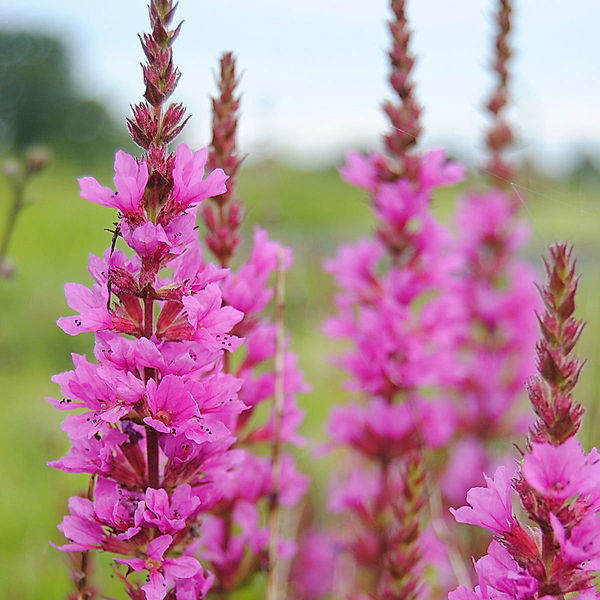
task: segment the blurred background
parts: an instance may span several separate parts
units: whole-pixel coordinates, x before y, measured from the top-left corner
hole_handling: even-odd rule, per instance
[[[141,52],[136,34],[147,29],[146,1],[0,0],[0,158],[19,158],[31,145],[42,144],[53,153],[53,161],[32,179],[7,252],[16,270],[10,279],[0,279],[0,404],[4,418],[0,443],[3,491],[0,495],[0,598],[63,598],[69,585],[66,558],[47,544],[61,539],[54,526],[63,518],[67,495],[78,492],[86,480],[46,468],[45,462],[63,455],[67,443],[59,427],[61,417],[42,399],[57,392],[49,377],[70,367],[70,352],[90,352],[91,336],[68,337],[55,326],[56,318],[68,312],[62,292],[65,281],[87,282],[87,253],[100,254],[110,243],[111,212],[79,199],[76,177],[89,173],[108,186],[116,147],[134,151],[123,124],[131,104],[142,99]],[[249,157],[241,176],[240,193],[247,210],[246,233],[258,222],[295,250],[296,263],[288,278],[287,325],[313,393],[300,399],[308,415],[303,431],[311,440],[300,459],[321,483],[324,470],[311,456],[312,447],[323,438],[323,422],[330,403],[342,401],[341,376],[326,359],[336,348],[319,333],[319,324],[331,311],[332,284],[319,265],[340,243],[370,233],[372,222],[364,194],[341,183],[335,169],[345,150],[376,148],[385,123],[378,106],[386,95],[386,0],[306,0],[296,3],[273,0],[228,0],[216,3],[182,0],[178,13],[185,22],[174,51],[182,77],[175,99],[185,102],[192,117],[183,138],[196,148],[209,143],[209,95],[214,92],[213,73],[222,50],[234,49],[244,72],[240,147]],[[536,266],[548,242],[565,238],[575,243],[583,278],[579,299],[580,315],[588,321],[580,352],[589,361],[578,392],[589,411],[582,439],[588,447],[597,443],[597,395],[600,382],[599,347],[600,163],[600,42],[595,28],[600,19],[600,5],[594,0],[522,0],[515,12],[512,106],[509,117],[517,136],[513,159],[523,167],[515,186],[524,200],[522,216],[529,222],[532,237],[526,254]],[[418,58],[415,76],[417,95],[424,108],[424,147],[443,145],[470,168],[470,186],[481,179],[483,131],[487,121],[482,108],[492,82],[485,68],[491,57],[492,2],[421,0],[408,3],[414,35],[412,47]],[[8,224],[13,189],[5,176],[0,182],[0,236]],[[435,211],[448,223],[460,190],[453,189],[435,198]],[[312,493],[318,498],[325,486],[314,485]]]

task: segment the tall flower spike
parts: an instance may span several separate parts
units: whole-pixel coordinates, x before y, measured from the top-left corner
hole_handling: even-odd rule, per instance
[[[538,369],[540,376],[534,381],[538,389],[529,397],[539,419],[530,432],[530,439],[512,483],[530,522],[536,523],[537,528],[523,526],[512,509],[505,473],[499,468],[493,481],[487,477],[487,488],[473,488],[466,497],[471,507],[463,507],[453,512],[457,521],[479,525],[492,531],[495,535],[486,555],[474,563],[480,585],[472,592],[463,586],[448,595],[449,600],[501,598],[514,598],[521,600],[574,597],[595,599],[599,597],[594,586],[594,576],[600,565],[600,466],[597,449],[586,454],[574,436],[582,416],[582,408],[572,401],[571,394],[582,366],[571,354],[583,325],[573,317],[577,281],[572,251],[564,244],[556,244],[550,248],[550,258],[546,265],[548,282],[540,291],[546,310],[540,321],[541,338],[538,347]],[[493,503],[481,501],[494,496],[503,501]]]
[[[348,462],[350,471],[332,494],[331,509],[345,514],[346,527],[341,528],[340,544],[356,566],[356,587],[351,598],[365,597],[383,599],[422,597],[426,548],[426,474],[429,457],[453,435],[454,421],[451,406],[441,391],[454,371],[453,352],[447,346],[453,332],[447,329],[453,310],[441,291],[447,289],[453,268],[448,246],[449,235],[431,214],[429,206],[434,189],[463,179],[463,168],[447,161],[443,150],[431,151],[422,156],[413,151],[420,131],[419,110],[414,99],[410,75],[414,60],[408,52],[409,37],[404,1],[392,0],[392,40],[390,81],[400,104],[386,103],[383,107],[391,122],[391,132],[384,137],[386,154],[350,155],[340,173],[345,180],[367,190],[377,223],[377,239],[341,247],[336,258],[325,262],[325,269],[332,273],[340,290],[336,297],[338,313],[324,325],[327,335],[351,340],[350,350],[340,361],[349,374],[348,388],[361,394],[365,403],[335,408],[330,414],[329,433],[335,446],[345,446],[352,459]]]
[[[572,392],[578,380],[583,364],[572,352],[584,328],[584,323],[573,316],[575,308],[575,295],[579,279],[575,274],[575,261],[572,257],[572,250],[565,244],[556,244],[550,248],[551,260],[545,262],[548,283],[539,290],[546,310],[538,317],[541,333],[541,337],[536,347],[539,376],[532,378],[527,385],[530,400],[537,416],[537,421],[530,435],[530,441],[537,443],[548,442],[557,445],[576,434],[580,427],[583,409],[572,397]]]
[[[523,382],[534,373],[533,351],[537,335],[534,313],[540,304],[534,289],[528,282],[535,279],[534,271],[518,256],[527,238],[527,227],[517,216],[520,205],[517,194],[494,187],[485,191],[470,191],[461,199],[457,212],[457,259],[460,264],[453,293],[463,315],[465,332],[458,344],[457,353],[463,358],[455,386],[457,412],[460,424],[456,443],[450,455],[446,472],[442,478],[442,489],[446,500],[451,504],[461,502],[467,490],[481,482],[481,472],[493,470],[502,459],[500,452],[507,452],[507,436],[525,433],[524,416],[517,410],[524,395]],[[506,83],[508,76],[506,35],[494,39],[496,51],[495,65],[501,65],[501,80]],[[496,19],[505,25],[504,34],[508,33],[510,6],[505,0],[498,0],[496,4]],[[504,91],[494,88],[497,110],[505,106],[507,101]],[[493,178],[492,185],[503,184],[501,180]],[[464,460],[469,460],[472,468],[464,468]]]
[[[512,54],[509,39],[511,27],[512,0],[497,0],[498,8],[496,15],[497,32],[495,38],[495,46],[496,52],[492,66],[496,79],[496,86],[486,106],[491,115],[492,122],[485,139],[487,147],[491,155],[486,168],[487,173],[492,177],[494,185],[500,187],[508,186],[514,175],[514,170],[504,159],[503,154],[513,141],[513,136],[510,126],[503,117],[508,100],[509,71],[507,66]]]
[[[241,381],[223,370],[224,355],[235,350],[243,341],[230,333],[244,315],[224,302],[219,283],[228,271],[203,263],[196,233],[196,216],[200,202],[225,192],[226,174],[219,168],[204,176],[208,149],[193,152],[182,143],[171,155],[166,146],[176,133],[180,105],[162,106],[177,84],[178,74],[172,62],[171,45],[179,29],[169,30],[175,5],[167,0],[152,0],[150,7],[152,33],[141,38],[149,64],[143,67],[147,101],[137,106],[129,123],[133,137],[147,150],[141,161],[119,150],[115,159],[115,192],[88,176],[79,180],[83,199],[119,210],[113,241],[102,257],[90,256],[89,272],[95,282],[91,289],[74,283],[65,286],[68,305],[80,314],[59,319],[58,324],[68,334],[95,332],[95,363],[84,356],[73,354],[74,369],[53,377],[61,389],[63,400],[48,399],[57,409],[78,412],[67,416],[62,426],[73,444],[67,456],[49,464],[68,472],[89,473],[96,482],[86,497],[71,497],[68,514],[59,527],[69,541],[59,548],[67,552],[82,552],[82,577],[78,581],[77,599],[90,593],[86,571],[90,553],[96,549],[120,556],[114,560],[129,567],[125,573],[115,572],[132,600],[203,598],[215,579],[192,554],[199,535],[206,533],[205,514],[223,498],[240,454],[231,451],[236,417],[247,407],[239,398]],[[128,248],[127,254],[115,248],[119,234]],[[134,572],[145,572],[145,583],[138,578]]]
[[[208,531],[201,539],[200,556],[206,560],[216,577],[211,595],[223,600],[241,588],[258,572],[268,570],[269,554],[275,551],[285,559],[293,547],[278,535],[278,526],[269,531],[270,524],[263,521],[266,513],[280,510],[278,505],[289,506],[295,504],[304,492],[307,480],[296,470],[292,456],[280,452],[280,442],[298,444],[301,440],[296,431],[303,417],[296,405],[296,395],[307,389],[296,366],[296,358],[277,334],[277,328],[269,314],[269,303],[274,291],[269,281],[272,275],[288,269],[292,260],[291,250],[267,238],[267,231],[255,228],[251,253],[242,263],[236,251],[240,237],[241,207],[235,192],[235,181],[241,161],[238,157],[236,140],[239,104],[235,57],[227,52],[220,59],[219,95],[213,99],[213,137],[208,159],[208,165],[222,168],[229,176],[227,192],[213,196],[213,202],[204,205],[202,215],[207,228],[206,245],[222,266],[227,267],[234,257],[240,266],[231,270],[220,283],[224,302],[245,314],[232,332],[247,339],[242,354],[234,365],[224,356],[223,369],[241,380],[240,399],[247,409],[227,424],[237,438],[234,447],[242,456],[223,498],[204,521]],[[275,396],[283,402],[282,413],[257,419],[260,406]],[[273,464],[264,454],[265,443],[277,448],[279,457]]]

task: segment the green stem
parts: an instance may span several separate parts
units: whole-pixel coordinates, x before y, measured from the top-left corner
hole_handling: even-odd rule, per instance
[[[159,459],[158,434],[155,429],[147,425],[146,430],[147,461],[148,465],[148,486],[155,489],[159,488]],[[154,300],[147,295],[144,299],[144,337],[149,338],[153,335],[153,318]],[[144,373],[144,378],[146,382],[155,376],[154,369],[149,368],[145,368]]]
[[[10,241],[13,233],[17,218],[24,205],[24,193],[25,181],[15,181],[12,186],[13,192],[13,199],[8,216],[4,232],[0,246],[0,266],[4,263],[7,253]]]

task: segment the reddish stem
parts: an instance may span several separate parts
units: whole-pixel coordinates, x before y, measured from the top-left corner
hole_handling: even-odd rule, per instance
[[[157,489],[159,486],[159,459],[158,434],[156,430],[146,424],[146,437],[148,470],[148,486]],[[153,318],[154,300],[147,295],[144,299],[144,337],[151,338],[153,333]],[[154,369],[145,368],[144,373],[144,378],[146,383],[150,379],[155,377]]]

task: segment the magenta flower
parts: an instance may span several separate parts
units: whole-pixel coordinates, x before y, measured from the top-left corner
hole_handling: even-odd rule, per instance
[[[211,171],[207,177],[203,179],[208,156],[208,149],[204,148],[193,153],[186,144],[180,144],[177,149],[175,157],[175,163],[173,171],[173,199],[182,210],[192,205],[199,204],[202,200],[222,194],[226,191],[225,181],[229,178],[222,169],[218,168]]]
[[[345,161],[344,165],[338,168],[341,178],[348,183],[355,186],[369,191],[373,191],[377,183],[376,155],[365,156],[355,152],[348,152],[345,157]]]
[[[93,502],[87,498],[73,497],[69,499],[69,508],[70,514],[64,517],[63,522],[58,527],[70,542],[57,548],[64,551],[80,551],[96,548],[124,554],[131,554],[135,552],[136,543],[133,539],[141,530],[139,523],[142,495],[125,490],[115,482],[99,477],[96,487],[97,499]]]
[[[75,370],[56,375],[51,379],[61,386],[61,392],[65,398],[60,401],[48,399],[59,410],[69,410],[85,408],[89,411],[76,415],[68,415],[63,424],[63,428],[72,439],[91,437],[102,430],[106,431],[108,425],[116,423],[131,411],[135,403],[139,401],[143,395],[143,383],[130,373],[123,373],[112,368],[97,365],[87,362],[84,356],[72,354]]]
[[[93,177],[85,177],[78,180],[81,190],[81,197],[91,202],[118,209],[126,219],[141,217],[141,206],[140,202],[144,193],[148,179],[148,167],[145,161],[139,162],[133,157],[120,150],[116,154],[114,164],[115,174],[114,178],[115,192],[108,188],[101,186]]]
[[[215,283],[210,283],[200,292],[191,296],[185,296],[182,301],[187,313],[187,319],[195,332],[194,339],[203,343],[207,349],[217,351],[222,349],[231,352],[241,344],[243,340],[234,336],[229,335],[229,330],[243,318],[243,313],[230,306],[222,306],[222,297],[220,287]]]
[[[419,181],[421,186],[426,190],[430,190],[436,187],[452,185],[464,180],[466,175],[464,166],[456,162],[449,162],[445,150],[440,148],[440,149],[431,150],[425,153],[419,164]]]
[[[531,452],[526,455],[522,465],[523,476],[530,485],[542,495],[552,499],[565,500],[584,489],[600,484],[597,474],[594,481],[589,482],[590,469],[586,468],[586,458],[576,438],[570,438],[560,445],[533,443]]]
[[[550,523],[561,549],[560,555],[567,564],[578,565],[585,571],[597,571],[600,567],[600,513],[589,513],[567,533],[566,529],[556,515],[550,512]]]
[[[67,283],[64,288],[68,306],[80,314],[69,317],[62,317],[57,320],[58,326],[66,333],[70,335],[77,335],[82,332],[99,331],[111,329],[113,325],[113,317],[106,311],[107,295],[106,288],[95,285],[90,289],[80,284],[72,283]]]
[[[179,580],[192,578],[198,574],[202,568],[199,562],[191,556],[182,556],[175,558],[162,558],[174,539],[169,535],[161,535],[150,542],[147,547],[145,560],[137,558],[127,559],[114,559],[118,562],[127,565],[133,570],[139,573],[145,569],[148,573],[147,583],[141,587],[146,596],[146,600],[163,600],[169,590],[175,586]]]
[[[48,461],[47,465],[67,472],[78,473],[97,473],[101,475],[108,475],[111,470],[113,461],[121,444],[128,440],[128,435],[112,428],[99,439],[95,436],[90,437],[74,438],[70,437],[71,445],[67,455],[56,461]]]
[[[101,525],[94,518],[94,508],[93,504],[90,500],[79,497],[70,497],[68,504],[70,514],[64,517],[62,522],[58,527],[69,541],[69,543],[57,548],[64,551],[79,551],[102,547],[104,535],[104,531]]]
[[[475,565],[481,589],[485,589],[488,585],[495,591],[506,594],[506,598],[517,600],[528,600],[537,597],[538,581],[533,577],[514,560],[506,549],[496,541],[492,541],[489,546],[487,555],[478,560]],[[491,598],[498,597],[490,593]]]
[[[484,475],[488,487],[474,487],[467,494],[467,501],[471,507],[464,506],[457,509],[451,508],[450,511],[458,522],[478,525],[499,534],[509,532],[516,522],[513,514],[511,500],[511,480],[506,466],[499,466],[495,473],[493,480]]]
[[[378,290],[379,284],[375,275],[375,267],[384,255],[384,249],[381,244],[373,240],[363,239],[354,244],[341,245],[335,258],[324,261],[324,268],[333,275],[337,285],[346,291],[353,293],[359,298],[372,298]]]
[[[172,493],[170,497],[164,489],[147,488],[141,516],[143,523],[154,526],[162,533],[174,534],[184,528],[191,517],[196,514],[201,502],[199,498],[192,495],[192,487],[188,484],[184,484],[177,487]]]
[[[146,385],[147,402],[151,415],[144,418],[144,422],[162,433],[171,433],[175,436],[181,427],[185,426],[192,420],[200,415],[197,404],[189,391],[182,378],[174,375],[166,375],[157,386],[155,379],[150,379]]]

